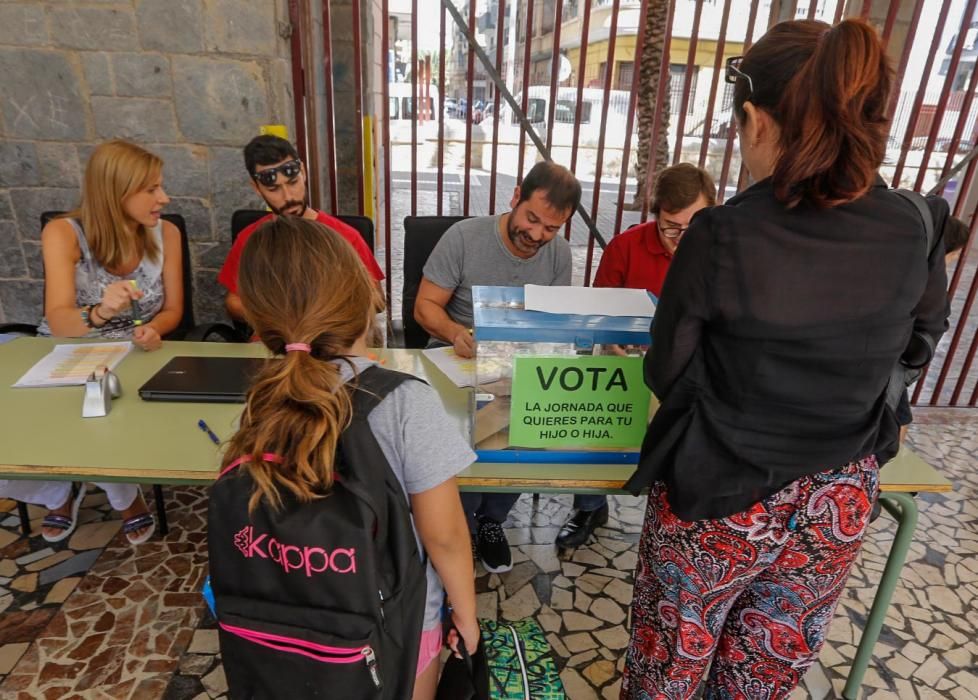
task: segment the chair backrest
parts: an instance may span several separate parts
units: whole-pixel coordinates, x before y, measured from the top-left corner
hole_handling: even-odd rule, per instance
[[[425,265],[429,257],[442,236],[452,225],[469,217],[449,216],[409,216],[404,218],[404,238],[402,312],[405,348],[424,348],[429,340],[429,334],[414,320],[414,308]]]
[[[336,218],[356,229],[370,250],[374,250],[374,225],[372,220],[366,216],[348,215],[335,215]],[[242,209],[233,212],[231,223],[231,239],[233,244],[240,232],[269,213],[265,210]]]
[[[195,327],[193,299],[193,275],[190,251],[185,219],[180,214],[164,213],[161,217],[175,226],[180,234],[183,290],[183,310],[181,320],[178,326],[174,331],[187,332]],[[42,228],[53,219],[63,214],[63,211],[46,211],[41,214],[41,224]]]

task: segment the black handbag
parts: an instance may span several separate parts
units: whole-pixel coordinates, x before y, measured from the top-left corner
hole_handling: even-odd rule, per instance
[[[474,654],[469,655],[464,643],[460,637],[458,647],[462,658],[457,658],[454,654],[450,655],[444,666],[437,688],[435,700],[489,700],[488,667],[483,643],[480,636],[479,644]]]

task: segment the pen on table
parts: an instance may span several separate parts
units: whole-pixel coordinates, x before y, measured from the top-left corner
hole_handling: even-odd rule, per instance
[[[198,427],[207,434],[212,442],[217,445],[220,445],[220,439],[216,435],[209,427],[203,419],[198,420]]]
[[[139,326],[143,324],[143,319],[142,319],[140,306],[138,300],[132,298],[131,303],[132,322],[134,326]],[[135,291],[139,291],[137,280],[129,280],[130,284]]]

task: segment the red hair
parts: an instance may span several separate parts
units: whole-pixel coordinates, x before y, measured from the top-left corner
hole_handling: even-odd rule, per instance
[[[745,80],[737,80],[733,103],[741,124],[747,118],[742,105],[747,101],[768,112],[780,127],[780,154],[772,175],[775,196],[791,208],[803,202],[824,209],[857,200],[871,188],[884,157],[889,126],[886,110],[894,73],[876,31],[863,19],[847,19],[834,27],[811,19],[778,23],[748,51],[739,68],[752,79],[753,95]]]

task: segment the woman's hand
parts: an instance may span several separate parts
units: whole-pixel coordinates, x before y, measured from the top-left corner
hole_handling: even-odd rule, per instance
[[[452,620],[455,628],[449,632],[447,643],[449,647],[455,654],[456,658],[462,658],[458,649],[459,637],[464,641],[465,648],[470,656],[476,652],[481,634],[477,619],[473,616],[467,620],[462,619],[455,611],[452,611]]]
[[[108,321],[130,307],[132,300],[138,300],[143,296],[143,292],[136,289],[127,281],[120,281],[108,285],[105,289],[96,314],[104,320]]]
[[[162,345],[162,340],[157,330],[148,325],[144,325],[135,327],[133,335],[133,342],[144,351],[151,351],[159,349]]]

